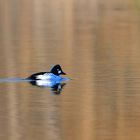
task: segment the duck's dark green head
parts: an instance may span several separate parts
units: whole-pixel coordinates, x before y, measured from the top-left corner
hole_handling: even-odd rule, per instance
[[[66,73],[64,73],[60,65],[58,64],[56,65],[54,65],[51,70],[50,72],[58,76],[61,75],[66,75]]]

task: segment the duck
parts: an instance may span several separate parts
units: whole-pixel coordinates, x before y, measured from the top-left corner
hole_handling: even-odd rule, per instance
[[[66,73],[64,72],[59,64],[57,64],[53,66],[49,72],[41,72],[35,73],[28,77],[27,79],[32,80],[36,80],[43,81],[41,80],[45,81],[49,81],[49,84],[51,82],[52,83],[53,82],[58,83],[63,80],[63,77],[59,76],[62,75],[66,75]]]

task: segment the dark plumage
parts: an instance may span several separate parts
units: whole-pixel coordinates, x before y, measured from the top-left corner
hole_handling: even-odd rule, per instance
[[[41,72],[33,74],[26,79],[36,80],[41,79],[37,77],[41,76],[46,76],[47,78],[47,75],[52,74],[56,75],[54,76],[64,75],[65,75],[65,74],[61,68],[61,66],[57,64],[58,65],[53,66],[51,70],[49,71],[51,72]]]

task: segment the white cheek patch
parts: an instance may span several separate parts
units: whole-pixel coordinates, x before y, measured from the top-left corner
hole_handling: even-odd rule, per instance
[[[61,71],[61,70],[59,70],[58,72],[60,75]]]

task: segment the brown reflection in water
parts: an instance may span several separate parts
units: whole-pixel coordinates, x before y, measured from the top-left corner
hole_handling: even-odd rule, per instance
[[[13,140],[20,139],[42,139],[59,140],[63,139],[70,140],[103,140],[116,140],[133,140],[139,140],[140,137],[139,132],[140,131],[139,92],[140,79],[139,54],[140,50],[139,43],[139,4],[127,1],[105,1],[83,0],[79,1],[69,0],[48,1],[44,0],[34,0],[9,1],[5,0],[0,2],[0,45],[1,49],[0,56],[0,62],[1,66],[0,73],[0,77],[25,77],[34,72],[47,70],[51,64],[61,63],[65,70],[74,80],[70,83],[70,87],[66,88],[65,93],[60,96],[52,96],[48,94],[49,90],[43,90],[39,88],[30,87],[27,83],[17,84],[8,83],[0,85],[0,132],[0,136],[4,139],[9,139]]]
[[[110,5],[106,4],[102,2],[99,8],[102,8],[99,10],[98,27],[97,41],[96,43],[98,47],[95,47],[94,51],[95,69],[95,88],[95,97],[96,102],[94,102],[96,112],[95,110],[94,117],[96,118],[95,125],[94,124],[96,133],[95,132],[96,139],[120,139],[118,140],[130,139],[128,140],[134,139],[136,140],[140,138],[139,132],[140,128],[139,122],[140,112],[137,110],[140,106],[139,99],[140,95],[139,94],[140,90],[139,86],[140,82],[139,74],[140,76],[139,57],[140,59],[139,50],[140,52],[139,43],[140,43],[138,38],[139,32],[138,12],[133,6],[128,3],[111,2]]]

